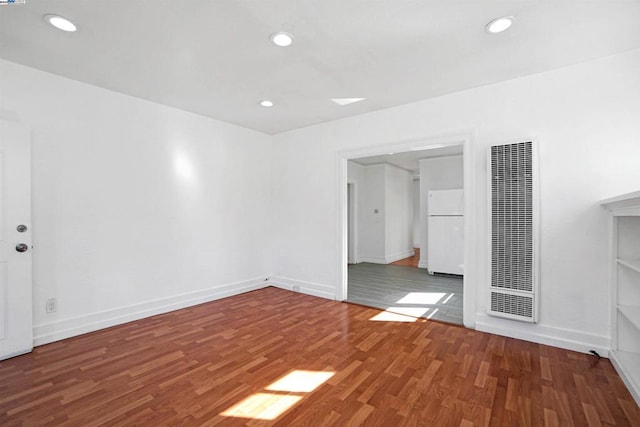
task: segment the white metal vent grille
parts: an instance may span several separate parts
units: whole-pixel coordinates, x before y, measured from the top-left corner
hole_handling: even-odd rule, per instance
[[[535,265],[534,252],[535,246],[534,237],[535,219],[534,204],[533,147],[531,141],[512,144],[492,146],[490,151],[491,221],[491,290],[490,313],[497,315],[506,314],[510,318],[516,316],[522,320],[535,321]],[[496,292],[498,289],[511,292]]]
[[[491,292],[491,311],[507,314],[520,317],[529,318],[533,318],[533,297],[531,296],[518,295],[501,292]]]

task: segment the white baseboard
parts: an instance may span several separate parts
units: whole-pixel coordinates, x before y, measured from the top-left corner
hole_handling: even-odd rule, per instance
[[[383,257],[372,256],[366,255],[364,255],[359,258],[360,263],[361,262],[371,263],[382,264],[386,264],[386,259]]]
[[[418,268],[422,268],[427,269],[428,267],[427,262],[425,261],[419,261],[418,266]]]
[[[404,251],[386,257],[386,264],[390,263],[404,259],[409,257],[413,257],[415,255],[415,251],[412,249]]]
[[[407,258],[415,255],[415,252],[412,248],[412,250],[399,253],[390,256],[382,257],[376,256],[364,255],[359,258],[359,262],[364,262],[380,264],[387,264]]]
[[[625,384],[630,393],[633,397],[637,404],[640,406],[640,385],[635,382],[632,375],[625,369],[624,365],[621,364],[615,351],[611,351],[609,354],[609,357],[612,364]]]
[[[480,331],[546,345],[562,348],[579,352],[587,353],[591,350],[595,350],[601,357],[609,357],[609,350],[611,345],[611,341],[609,337],[537,324],[532,324],[493,317],[483,313],[478,313],[476,316],[475,329]]]
[[[182,294],[109,310],[88,314],[83,316],[40,324],[34,326],[34,346],[41,345],[140,319],[215,300],[263,288],[269,285],[263,276],[238,282],[219,285],[206,289]]]
[[[336,300],[336,291],[335,287],[327,285],[299,280],[280,276],[272,276],[267,284],[278,288],[306,294],[332,300]]]

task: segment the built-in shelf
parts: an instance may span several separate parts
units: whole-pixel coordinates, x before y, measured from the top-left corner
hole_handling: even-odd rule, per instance
[[[611,299],[613,303],[611,322],[611,336],[612,342],[611,359],[616,369],[640,406],[640,307],[637,296],[640,292],[640,275],[636,274],[640,271],[640,190],[601,201],[601,205],[610,212],[612,216],[611,229],[613,233],[611,237],[612,258],[611,281]]]
[[[632,324],[635,327],[640,331],[640,306],[636,306],[618,305],[618,311],[628,319]]]
[[[606,209],[612,212],[612,215],[617,216],[632,215],[636,215],[640,214],[640,191],[625,194],[600,201],[600,204]]]
[[[640,272],[640,258],[638,259],[619,259],[621,258],[617,259],[617,263],[624,266],[629,268],[635,271]]]
[[[620,370],[626,375],[621,375],[625,383],[630,390],[637,402],[640,397],[638,393],[640,389],[640,354],[622,351],[613,351],[614,359],[613,357],[614,365],[620,372]]]

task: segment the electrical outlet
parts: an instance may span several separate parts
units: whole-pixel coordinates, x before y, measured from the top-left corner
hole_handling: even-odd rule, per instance
[[[57,301],[54,297],[53,299],[48,299],[46,303],[46,313],[55,313],[57,310]]]

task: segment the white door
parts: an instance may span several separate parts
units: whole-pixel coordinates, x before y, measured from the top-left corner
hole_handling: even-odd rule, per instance
[[[0,119],[0,360],[32,351],[33,344],[31,260],[31,212],[30,202],[31,198],[30,165],[30,132],[26,127]]]

